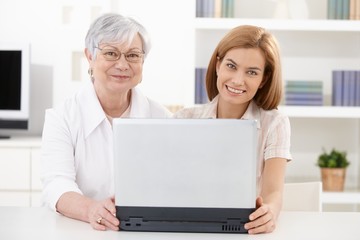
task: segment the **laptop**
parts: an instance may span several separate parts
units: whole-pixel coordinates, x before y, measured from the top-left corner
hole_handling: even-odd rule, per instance
[[[255,120],[220,119],[113,119],[114,144],[115,194],[116,216],[120,221],[120,229],[131,231],[198,232],[235,233],[245,233],[244,224],[249,221],[248,217],[255,209],[256,196],[257,144],[258,135],[257,130],[257,124]]]

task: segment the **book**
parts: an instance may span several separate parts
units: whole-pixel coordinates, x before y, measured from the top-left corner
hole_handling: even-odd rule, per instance
[[[286,81],[285,88],[285,105],[299,105],[310,106],[308,105],[318,106],[323,105],[323,85],[322,81],[296,80]]]
[[[355,79],[355,106],[360,106],[360,70],[356,71],[354,71]]]
[[[214,13],[214,17],[217,18],[221,18],[222,8],[222,0],[215,0]]]
[[[358,0],[350,0],[349,7],[349,19],[352,20],[356,20],[356,1]]]
[[[196,17],[203,17],[203,1],[205,0],[196,0]]]
[[[337,0],[328,0],[327,4],[328,2],[327,9],[328,19],[336,19],[336,14]]]
[[[336,4],[335,11],[336,14],[335,19],[343,19],[343,5],[344,7],[343,3],[344,4],[343,0],[336,0]]]
[[[195,104],[202,104],[208,102],[208,98],[206,90],[206,86],[205,79],[207,69],[205,68],[196,68],[195,71]]]
[[[350,0],[340,0],[343,1],[342,6],[342,19],[350,19],[349,14],[350,16]]]
[[[335,106],[342,106],[343,92],[343,71],[339,70],[333,70],[332,73],[332,105]]]

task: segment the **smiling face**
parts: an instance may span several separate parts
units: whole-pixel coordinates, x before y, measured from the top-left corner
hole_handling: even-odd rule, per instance
[[[229,50],[223,58],[218,60],[216,67],[218,77],[217,80],[217,86],[219,93],[219,107],[226,109],[241,109],[242,115],[245,111],[249,103],[253,98],[261,85],[263,79],[265,67],[265,59],[262,51],[258,48],[237,48]]]
[[[96,58],[94,59],[87,50],[87,54],[90,65],[93,71],[94,85],[97,92],[105,92],[108,94],[126,93],[140,82],[142,78],[143,61],[135,62],[130,62],[126,59],[124,54],[132,52],[138,53],[143,51],[141,39],[139,35],[136,35],[130,44],[106,43],[100,43],[97,50]],[[109,60],[109,56],[112,56],[120,51],[122,56],[117,60]]]

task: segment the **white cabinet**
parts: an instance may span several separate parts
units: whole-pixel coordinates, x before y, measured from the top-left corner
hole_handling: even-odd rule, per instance
[[[40,206],[39,194],[41,193],[40,172],[40,137],[36,138],[19,138],[15,137],[8,140],[0,139],[0,206]]]
[[[0,165],[1,172],[0,179],[0,189],[5,190],[9,190],[28,191],[30,188],[30,181],[29,183],[30,175],[30,153],[31,153],[30,149],[24,148],[4,147],[0,149],[0,160],[1,158]]]

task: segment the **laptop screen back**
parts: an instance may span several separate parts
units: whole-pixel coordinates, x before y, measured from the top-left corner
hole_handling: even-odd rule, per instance
[[[220,119],[114,119],[113,124],[114,137],[115,199],[115,206],[136,207],[171,208],[222,208],[231,209],[235,208],[254,209],[256,196],[257,134],[256,121],[250,120]]]

